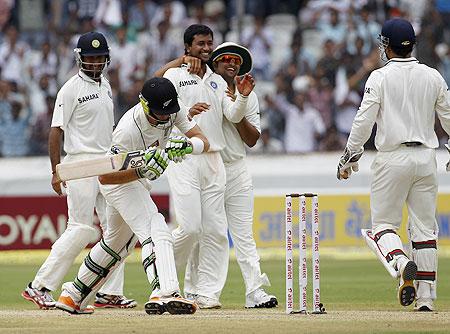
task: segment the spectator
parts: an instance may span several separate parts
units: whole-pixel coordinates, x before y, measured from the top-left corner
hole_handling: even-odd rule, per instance
[[[356,20],[356,24],[358,35],[363,39],[364,43],[368,45],[369,49],[373,49],[377,45],[377,41],[378,35],[381,30],[381,25],[377,22],[375,20],[367,6],[365,6],[360,10],[359,16]]]
[[[323,54],[322,58],[318,61],[317,66],[324,70],[324,75],[334,87],[335,84],[335,78],[336,74],[339,64],[339,60],[336,53],[337,47],[333,40],[327,39],[323,45]]]
[[[306,92],[298,91],[294,93],[293,104],[288,104],[278,109],[284,114],[286,125],[284,139],[284,146],[287,153],[308,153],[314,151],[318,146],[318,142],[321,136],[324,135],[325,127],[322,119],[318,111],[312,108],[308,102]]]
[[[39,115],[47,113],[46,96],[56,96],[57,91],[55,85],[49,81],[49,77],[47,75],[43,75],[39,80],[39,82],[33,81],[30,82],[28,88],[28,96],[29,96],[32,115],[31,116],[32,122],[36,121]]]
[[[313,75],[310,79],[310,86],[308,92],[309,99],[311,106],[319,112],[323,120],[325,127],[327,128],[331,127],[334,122],[334,111],[335,107],[334,103],[333,88],[328,79],[322,76],[320,70],[316,70]]]
[[[47,75],[51,80],[55,80],[57,73],[58,67],[57,60],[58,62],[56,53],[52,47],[49,40],[47,38],[42,44],[39,51],[34,51],[30,61],[29,70],[31,79],[38,81],[43,75]]]
[[[319,23],[318,27],[321,32],[324,41],[331,40],[337,47],[338,50],[342,47],[344,40],[346,36],[346,29],[345,25],[341,22],[340,17],[339,11],[333,8],[329,8],[329,18],[328,22]]]
[[[264,17],[260,16],[255,17],[254,26],[245,28],[242,33],[242,40],[244,44],[250,51],[255,56],[253,60],[253,68],[252,73],[256,79],[268,80],[270,77],[270,55],[272,40],[273,38],[270,32],[266,27]]]
[[[287,97],[291,95],[291,91],[292,89],[290,84],[282,73],[278,73],[275,78],[276,92],[272,98],[269,94],[265,96],[265,100],[267,107],[264,111],[263,115],[268,121],[270,125],[271,135],[272,136],[280,140],[283,140],[285,128],[285,123],[283,115],[279,112],[279,108],[287,103]]]
[[[139,70],[140,63],[139,62],[139,50],[136,43],[127,40],[127,30],[125,26],[123,26],[116,29],[116,40],[111,45],[111,68],[117,68],[119,75],[120,91],[126,91],[132,86],[132,76],[135,71]]]
[[[132,4],[129,10],[128,17],[128,22],[130,26],[137,30],[138,34],[139,33],[149,30],[150,26],[150,21],[152,17],[154,17],[158,8],[157,4],[153,1],[145,0],[136,0],[134,4]]]
[[[100,28],[114,28],[123,25],[123,20],[121,8],[121,4],[119,0],[99,0],[97,9],[95,13],[94,21],[96,26]]]
[[[183,24],[187,17],[186,12],[186,8],[181,1],[167,0],[163,0],[161,6],[157,10],[151,22],[151,26],[155,27],[162,21],[169,21],[171,26],[175,28],[183,28],[184,24]]]
[[[178,49],[179,50],[178,46],[168,34],[170,27],[170,21],[161,21],[157,26],[157,32],[154,37],[150,38],[146,53],[147,55],[146,61],[147,67],[147,77],[152,77],[154,72],[165,65],[169,61],[178,57],[179,55]]]
[[[25,102],[18,99],[11,100],[11,112],[10,116],[5,118],[5,120],[0,129],[0,136],[1,150],[3,157],[13,157],[26,156],[29,151],[29,121],[31,113],[28,107],[25,107]]]
[[[14,26],[8,26],[6,29],[6,37],[4,41],[0,47],[0,55],[1,79],[15,82],[22,86],[24,83],[24,76],[23,72],[24,68],[25,55],[29,48],[27,44],[19,40],[18,35],[18,29]]]
[[[14,0],[2,0],[4,1],[0,1],[0,31],[3,31],[4,27],[8,24],[11,18],[11,11],[13,8],[14,4]]]
[[[312,69],[316,66],[315,60],[315,56],[303,45],[302,31],[299,29],[294,33],[292,41],[289,49],[286,54],[285,59],[282,64],[282,67],[287,67],[287,65],[291,63],[295,63],[298,70],[296,75],[308,75],[312,73]]]
[[[36,120],[32,126],[31,130],[30,143],[31,155],[39,155],[39,156],[48,154],[48,138],[50,130],[55,101],[55,97],[50,95],[45,96],[46,112],[39,115]]]

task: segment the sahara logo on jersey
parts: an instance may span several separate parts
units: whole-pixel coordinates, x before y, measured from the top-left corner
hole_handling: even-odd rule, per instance
[[[180,81],[179,86],[182,87],[190,85],[196,85],[198,84],[197,81],[192,79],[193,80],[188,80]]]
[[[78,98],[78,103],[83,103],[90,100],[94,99],[98,99],[99,98],[99,94],[97,93],[93,93],[95,94],[91,94],[83,97]]]

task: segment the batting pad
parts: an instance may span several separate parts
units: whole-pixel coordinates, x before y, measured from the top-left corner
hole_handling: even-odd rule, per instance
[[[129,255],[134,248],[137,241],[137,238],[134,234],[125,245],[117,252],[106,245],[103,239],[94,246],[80,267],[77,277],[73,283],[75,287],[80,293],[82,298],[81,299],[80,309],[86,308],[91,300],[95,297],[96,294],[115,268]]]
[[[179,284],[177,276],[173,248],[173,240],[172,235],[161,213],[153,216],[151,224],[152,224],[152,236],[156,258],[156,269],[159,277],[160,291],[159,293],[163,296],[167,296],[179,291]]]

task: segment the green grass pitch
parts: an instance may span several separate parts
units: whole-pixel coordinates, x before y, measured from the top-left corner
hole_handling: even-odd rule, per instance
[[[60,311],[40,311],[30,302],[24,300],[20,295],[21,291],[34,276],[46,253],[37,256],[30,252],[22,252],[16,259],[11,252],[0,252],[0,333],[20,333],[26,329],[27,333],[59,332],[63,328],[63,332],[98,332],[103,327],[109,332],[136,332],[148,325],[154,332],[165,331],[164,324],[171,324],[172,329],[190,330],[197,327],[196,332],[228,332],[233,329],[237,333],[276,333],[280,331],[301,333],[305,332],[320,333],[445,333],[450,331],[450,257],[440,257],[439,265],[438,299],[436,303],[437,312],[419,313],[412,311],[412,307],[401,307],[396,298],[396,283],[376,259],[343,259],[327,256],[321,257],[321,298],[329,314],[324,315],[284,315],[285,283],[284,259],[281,255],[261,260],[262,270],[267,273],[273,285],[266,290],[277,296],[280,303],[279,307],[273,310],[244,310],[245,299],[243,280],[236,261],[231,259],[227,282],[222,294],[221,301],[224,307],[220,310],[200,310],[193,316],[147,316],[143,310],[143,306],[149,295],[149,286],[139,261],[139,255],[135,254],[127,263],[125,271],[125,295],[137,300],[139,304],[136,310],[99,310],[92,316],[69,316]],[[79,264],[74,264],[65,279],[72,280],[76,274]],[[298,307],[298,288],[295,284],[295,300]],[[311,290],[309,290],[308,303],[310,308],[312,300]],[[59,296],[59,291],[55,291],[55,297]],[[312,283],[309,276],[309,289]]]

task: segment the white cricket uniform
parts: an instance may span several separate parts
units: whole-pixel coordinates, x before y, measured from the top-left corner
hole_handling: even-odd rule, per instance
[[[371,209],[373,234],[381,233],[378,243],[383,254],[389,258],[395,258],[396,250],[404,251],[400,238],[392,233],[382,234],[387,230],[397,231],[400,226],[402,218],[402,208],[405,202],[408,208],[409,234],[413,250],[413,257],[418,266],[417,281],[424,280],[434,286],[435,274],[437,267],[436,242],[438,235],[438,225],[435,217],[437,192],[437,183],[435,150],[438,146],[438,140],[434,131],[435,113],[436,111],[445,131],[450,135],[450,94],[443,78],[436,70],[418,62],[415,58],[392,58],[385,66],[372,72],[367,81],[362,102],[354,121],[348,141],[348,148],[353,151],[360,149],[370,136],[374,123],[378,124],[375,142],[378,152],[372,166],[373,177],[371,187]],[[405,146],[404,142],[417,142],[422,144],[417,146]],[[394,267],[396,261],[390,261]],[[421,297],[419,288],[418,297]]]
[[[96,82],[80,71],[66,82],[57,94],[51,127],[61,127],[64,132],[64,150],[67,154],[63,162],[74,161],[104,156],[110,147],[114,122],[112,92],[109,83],[103,76],[100,82]],[[66,181],[67,189],[68,220],[66,230],[53,245],[49,256],[39,270],[31,286],[37,288],[57,289],[68,271],[74,260],[92,239],[96,232],[93,226],[94,207],[99,217],[102,230],[106,230],[105,209],[105,201],[99,190],[97,177]],[[105,285],[101,292],[108,294],[123,295],[123,266]]]
[[[267,275],[261,273],[260,264],[252,229],[253,221],[253,203],[254,201],[252,180],[245,162],[246,152],[244,144],[235,125],[226,119],[223,119],[223,128],[226,144],[225,148],[221,151],[221,155],[224,162],[226,173],[225,206],[228,227],[232,237],[235,249],[236,256],[243,276],[247,295],[264,285],[270,285]],[[193,256],[189,258],[185,283],[185,293],[198,294],[196,287],[197,281],[198,252],[194,252]],[[259,105],[256,94],[253,91],[249,96],[245,118],[261,133]]]
[[[107,218],[108,228],[103,237],[103,241],[94,246],[90,253],[91,260],[101,267],[107,268],[111,259],[110,253],[105,250],[105,245],[121,257],[120,263],[129,253],[138,239],[142,246],[142,258],[145,270],[153,291],[152,296],[165,296],[179,290],[174,258],[172,236],[163,216],[158,210],[150,196],[150,181],[146,179],[139,179],[125,184],[111,185],[100,185],[101,192],[105,196],[107,203]],[[125,113],[114,131],[111,147],[111,153],[125,152],[137,150],[144,150],[150,147],[165,147],[173,126],[176,126],[183,134],[192,129],[197,123],[188,120],[186,110],[183,109],[179,112],[171,115],[172,125],[167,129],[157,128],[149,123],[143,111],[141,104],[138,104]],[[96,274],[83,264],[80,269],[76,281],[80,282],[92,289],[96,288],[95,282]]]
[[[208,67],[203,78],[188,72],[186,66],[170,69],[163,75],[174,84],[181,102],[188,108],[199,102],[210,104],[209,110],[193,117],[210,143],[210,148],[208,152],[200,155],[190,155],[180,164],[170,166],[168,173],[168,178],[175,210],[176,219],[179,226],[172,232],[175,239],[174,248],[176,262],[179,269],[184,269],[195,242],[199,241],[198,294],[218,301],[227,277],[229,253],[226,216],[224,208],[224,197],[226,177],[224,165],[219,151],[225,149],[226,144],[222,126],[224,116],[232,122],[239,122],[245,113],[248,98],[243,98],[240,94],[234,104],[226,95],[227,84],[222,77],[215,73]]]

